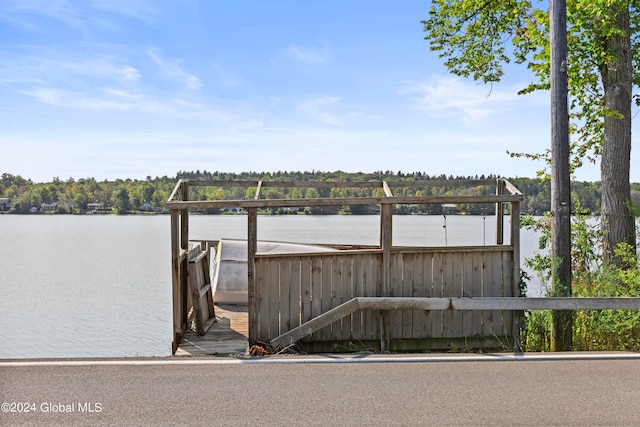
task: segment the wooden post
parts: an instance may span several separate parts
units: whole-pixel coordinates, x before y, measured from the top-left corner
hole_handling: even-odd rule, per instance
[[[179,228],[179,214],[177,210],[171,210],[171,255],[172,277],[173,320],[173,334],[172,353],[175,353],[182,338],[182,313],[180,271],[180,258],[179,235],[178,226]]]
[[[496,229],[496,244],[501,246],[504,242],[504,223],[503,202],[496,202],[496,222],[497,220]],[[496,195],[504,195],[504,182],[502,178],[498,178],[496,181]]]
[[[257,325],[256,300],[255,262],[255,255],[257,251],[257,208],[247,208],[248,215],[247,264],[248,294],[248,321],[249,345],[255,345],[257,341],[256,338]]]
[[[392,230],[393,204],[381,204],[380,245],[382,249],[382,265],[383,283],[382,296],[390,296],[390,289],[391,285],[390,281],[392,268],[391,263]],[[388,311],[384,310],[380,312],[380,326],[379,331],[380,335],[381,349],[384,353],[388,347],[390,325],[389,320],[390,316]]]
[[[380,296],[389,296],[391,267],[391,258],[390,254],[392,243],[392,215],[393,205],[389,204],[381,204],[381,225],[380,245],[383,252],[383,295]]]
[[[513,288],[512,296],[520,296],[520,202],[511,202],[511,245],[513,249],[512,256],[513,270],[512,274],[513,282],[512,284]],[[524,311],[512,311],[513,319],[513,325],[512,334],[514,341],[514,352],[521,352],[522,350],[520,343],[520,328],[521,320],[524,315]]]
[[[189,209],[182,209],[180,212],[180,247],[181,251],[180,266],[180,280],[182,316],[186,331],[186,325],[189,308],[188,305],[188,297],[189,293],[188,286],[188,257],[182,255],[182,253],[189,250]],[[181,193],[182,200],[187,201],[189,196],[189,186],[188,181],[184,181],[181,187]]]
[[[569,160],[569,127],[567,57],[566,8],[566,0],[550,0],[550,26],[551,70],[550,74],[551,102],[552,163],[551,170],[552,262],[552,297],[571,297],[571,239],[570,208],[571,204]],[[572,348],[572,313],[568,311],[557,311],[552,314],[551,351],[566,351]]]

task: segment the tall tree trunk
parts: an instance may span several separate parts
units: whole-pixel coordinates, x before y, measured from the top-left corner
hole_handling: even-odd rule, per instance
[[[611,37],[606,40],[606,49],[613,61],[604,66],[602,76],[607,113],[604,120],[604,137],[601,162],[602,195],[601,214],[601,227],[605,234],[603,240],[603,254],[605,259],[621,265],[621,260],[614,257],[614,250],[619,243],[626,242],[635,249],[636,242],[635,231],[635,220],[629,205],[631,201],[630,188],[631,115],[632,89],[632,59],[629,12],[627,7],[616,15],[616,24],[625,34]]]

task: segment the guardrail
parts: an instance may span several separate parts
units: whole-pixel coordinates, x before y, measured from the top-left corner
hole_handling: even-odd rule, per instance
[[[533,298],[528,297],[450,298],[356,297],[277,337],[270,342],[275,348],[282,348],[291,345],[338,320],[359,310],[427,310],[456,311],[471,310],[509,310],[513,311],[536,310],[581,310],[640,309],[640,297],[555,297]],[[383,341],[385,333],[381,331],[381,347],[386,346]],[[519,340],[515,340],[516,351],[520,351]]]

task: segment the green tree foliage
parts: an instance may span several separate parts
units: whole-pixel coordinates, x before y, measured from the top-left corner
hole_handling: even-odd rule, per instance
[[[567,70],[569,82],[571,129],[575,137],[572,147],[572,168],[579,167],[585,161],[594,161],[595,156],[601,156],[602,188],[601,223],[605,232],[603,244],[605,257],[612,256],[617,243],[624,242],[635,248],[635,230],[629,185],[632,87],[640,85],[640,13],[638,0],[586,0],[567,2],[567,29],[568,47]],[[522,94],[538,90],[547,90],[550,86],[550,64],[549,19],[547,1],[519,0],[503,1],[453,0],[433,0],[428,19],[423,21],[426,37],[432,50],[437,51],[451,73],[488,83],[498,82],[503,77],[506,65],[512,62],[525,66],[533,72],[534,82],[521,90]],[[549,159],[549,150],[543,153],[513,154],[527,156],[534,159]]]
[[[296,180],[301,182],[310,181],[427,181],[453,179],[496,179],[495,175],[445,177],[441,175],[430,175],[425,172],[401,172],[402,177],[391,171],[366,173],[324,172],[319,171],[267,173],[262,172],[230,173],[201,171],[203,172],[181,172],[175,177],[159,177],[142,180],[121,179],[99,182],[92,178],[69,179],[64,181],[56,177],[50,182],[36,183],[18,176],[3,174],[0,178],[0,198],[12,198],[12,204],[19,204],[25,214],[31,206],[40,207],[39,202],[57,203],[59,213],[85,212],[89,203],[101,203],[107,207],[112,207],[120,211],[148,211],[150,205],[157,212],[165,211],[165,203],[180,178],[199,179],[256,181],[262,179],[273,181]],[[352,197],[384,197],[384,192],[381,188],[371,189],[283,187],[266,187],[261,193],[261,197],[268,198],[282,197],[287,198]],[[538,178],[511,178],[510,180],[525,196],[520,208],[524,214],[539,215],[549,211],[550,201],[549,181]],[[256,187],[250,186],[246,188],[204,187],[193,188],[194,196],[200,200],[214,200],[254,198]],[[442,187],[410,188],[399,188],[394,192],[398,196],[431,196],[463,194],[483,195],[492,194],[494,188],[488,187],[457,189]],[[582,208],[593,214],[599,214],[601,189],[598,182],[573,182],[573,192],[582,202]],[[460,204],[456,208],[457,214],[492,215],[496,212],[494,204],[485,206]],[[413,214],[417,213],[439,215],[443,213],[441,205],[398,207],[396,214]],[[341,213],[362,214],[377,213],[377,207],[360,206]],[[640,201],[640,183],[632,185],[633,200]],[[313,213],[337,213],[340,207],[333,209],[316,209]],[[221,213],[216,210],[207,213]]]

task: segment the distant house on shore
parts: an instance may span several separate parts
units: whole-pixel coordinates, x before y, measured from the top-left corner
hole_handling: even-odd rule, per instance
[[[11,203],[11,199],[9,198],[0,198],[0,211],[6,211],[12,208],[13,206]]]
[[[56,202],[53,202],[49,203],[42,203],[40,207],[40,209],[42,212],[51,211],[56,211],[57,209],[58,203]]]
[[[106,206],[102,203],[88,203],[87,206],[87,211],[104,211],[111,208],[104,207]]]
[[[145,203],[140,206],[140,210],[142,211],[149,212],[158,212],[159,210],[160,209],[156,207],[149,203]]]

